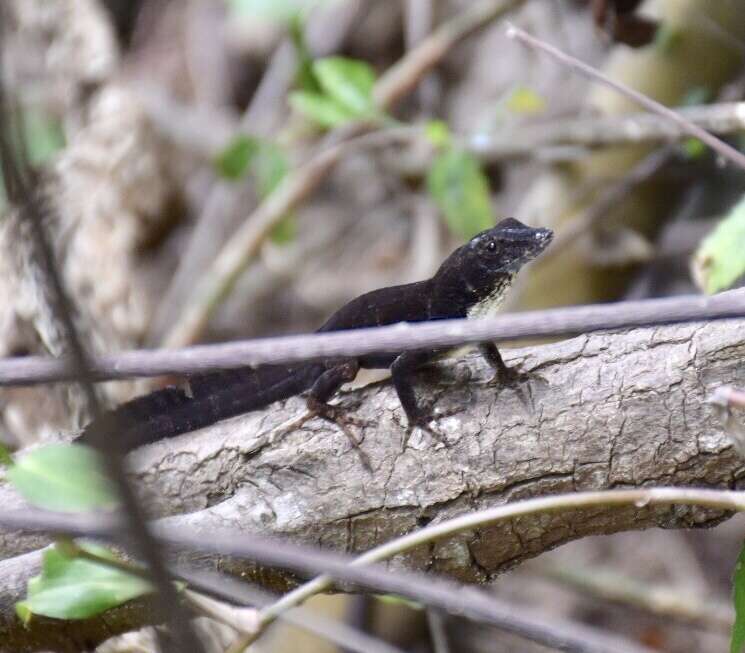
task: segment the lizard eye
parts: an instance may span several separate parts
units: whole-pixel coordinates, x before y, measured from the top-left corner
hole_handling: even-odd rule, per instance
[[[496,251],[497,247],[496,242],[492,240],[488,242],[486,246],[487,251],[491,252],[492,253]]]

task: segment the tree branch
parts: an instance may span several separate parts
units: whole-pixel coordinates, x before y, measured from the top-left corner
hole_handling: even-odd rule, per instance
[[[666,484],[737,488],[744,469],[705,398],[720,384],[743,384],[745,374],[739,362],[745,353],[741,323],[719,322],[635,330],[624,334],[599,334],[512,353],[533,376],[530,382],[518,388],[496,390],[483,383],[491,373],[473,358],[448,367],[448,372],[417,384],[425,397],[437,397],[438,408],[459,412],[440,421],[448,446],[435,443],[427,436],[416,433],[403,453],[400,446],[404,416],[389,384],[377,384],[361,391],[358,416],[375,424],[364,431],[363,447],[372,460],[374,473],[366,473],[344,435],[321,420],[311,419],[294,431],[285,425],[305,412],[298,398],[176,439],[146,447],[131,456],[131,471],[153,516],[170,516],[163,523],[209,539],[225,528],[298,540],[346,551],[366,551],[426,523],[535,496],[578,491]],[[519,517],[461,533],[416,548],[393,560],[395,565],[447,574],[468,582],[485,581],[521,561],[567,541],[584,536],[654,526],[687,527],[712,525],[727,516],[722,510],[658,506],[642,502],[622,508],[587,507],[573,511]],[[0,595],[0,613],[7,633],[19,627],[7,612],[25,589],[25,582],[35,570],[31,563],[17,558],[0,564],[0,573],[9,580]],[[245,575],[273,589],[289,587],[294,578],[225,556],[201,556],[194,562]],[[0,549],[7,557],[39,545],[39,539],[7,533],[0,542]],[[22,507],[9,488],[0,486],[0,499],[5,508]]]

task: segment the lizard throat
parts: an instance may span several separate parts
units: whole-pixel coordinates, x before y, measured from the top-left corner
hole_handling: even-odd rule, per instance
[[[511,286],[515,275],[510,275],[500,280],[495,286],[490,293],[472,305],[467,312],[468,319],[490,317],[496,315],[500,306],[503,302],[507,293]]]

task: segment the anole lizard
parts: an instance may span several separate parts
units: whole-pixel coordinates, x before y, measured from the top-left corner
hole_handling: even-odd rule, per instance
[[[117,437],[117,442],[125,450],[201,428],[230,417],[258,409],[309,390],[307,402],[311,412],[338,424],[352,438],[347,428],[349,421],[338,407],[327,403],[345,382],[352,381],[360,368],[389,368],[397,394],[408,420],[409,428],[420,427],[433,434],[428,424],[434,419],[417,401],[411,381],[412,374],[420,367],[448,351],[439,349],[375,354],[340,360],[283,365],[268,365],[195,375],[189,378],[187,388],[169,387],[126,402],[87,426],[80,437],[83,442],[94,437]],[[431,278],[424,281],[379,289],[357,297],[335,312],[317,331],[322,332],[452,318],[478,318],[492,315],[500,305],[520,268],[541,253],[551,241],[553,234],[550,229],[532,228],[508,217],[492,228],[478,234],[450,255]],[[479,349],[495,372],[495,381],[504,383],[514,378],[514,371],[506,366],[495,344],[487,341]]]

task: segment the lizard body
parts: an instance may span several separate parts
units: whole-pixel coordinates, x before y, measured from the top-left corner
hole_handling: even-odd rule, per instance
[[[81,436],[82,441],[117,432],[119,443],[125,450],[201,428],[227,418],[254,410],[309,390],[308,405],[318,415],[344,425],[339,409],[327,403],[343,384],[353,380],[360,368],[390,368],[397,393],[410,425],[425,428],[432,417],[418,405],[410,377],[420,367],[450,350],[436,349],[362,355],[356,358],[285,365],[268,365],[194,375],[189,380],[187,389],[165,388],[127,402],[88,425]],[[540,254],[550,242],[553,234],[549,229],[530,228],[511,217],[476,236],[453,252],[443,263],[433,277],[424,281],[374,290],[350,301],[331,316],[317,331],[323,332],[461,317],[478,318],[492,315],[502,302],[520,267]],[[505,381],[511,374],[493,343],[482,343],[481,351],[500,379]]]

